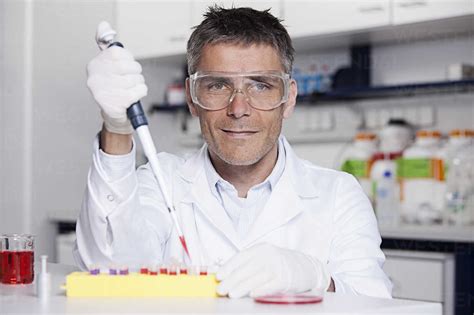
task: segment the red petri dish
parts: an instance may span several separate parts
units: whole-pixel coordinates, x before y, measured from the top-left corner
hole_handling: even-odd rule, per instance
[[[297,294],[295,295],[271,295],[259,297],[254,298],[254,301],[258,303],[269,304],[313,304],[322,302],[323,298],[322,296],[310,295]]]

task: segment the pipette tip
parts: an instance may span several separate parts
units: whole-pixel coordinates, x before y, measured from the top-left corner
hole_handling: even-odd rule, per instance
[[[190,254],[189,254],[186,242],[184,236],[179,236],[180,241],[189,259],[191,259]]]

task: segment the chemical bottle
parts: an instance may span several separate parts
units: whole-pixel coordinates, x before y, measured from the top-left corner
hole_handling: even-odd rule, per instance
[[[358,180],[364,191],[371,200],[372,201],[370,173],[374,155],[377,151],[377,139],[375,133],[365,132],[360,132],[356,134],[353,142],[343,154],[341,170],[349,173],[355,176]]]
[[[399,224],[400,217],[399,210],[399,186],[394,172],[388,169],[384,171],[382,178],[377,180],[376,187],[375,201],[376,207],[376,211],[375,211],[379,225],[382,226],[395,226]]]
[[[436,202],[434,197],[437,191],[436,181],[440,178],[440,170],[436,166],[435,161],[436,155],[440,148],[441,133],[439,131],[419,130],[416,135],[416,139],[415,143],[404,151],[402,159],[398,161],[397,165],[398,175],[400,179],[401,191],[401,211],[402,217],[407,223],[416,223],[429,224],[441,221],[442,205]]]
[[[413,134],[412,126],[408,124],[405,120],[401,119],[390,119],[387,124],[381,130],[379,134],[380,144],[380,151],[384,153],[390,153],[395,154],[403,152],[412,142]]]
[[[373,202],[374,209],[376,214],[380,211],[379,206],[377,199],[378,184],[386,179],[385,173],[390,171],[391,177],[397,187],[396,189],[396,196],[399,196],[399,185],[398,180],[396,176],[397,172],[397,167],[396,160],[401,157],[401,153],[387,153],[377,152],[373,158],[373,162],[370,173],[371,189],[371,199]],[[395,201],[394,211],[399,212],[399,200]]]
[[[446,159],[446,186],[444,210],[444,221],[451,224],[464,225],[474,224],[474,146],[472,142],[473,132],[468,130],[466,137],[471,140],[466,142],[448,153]]]

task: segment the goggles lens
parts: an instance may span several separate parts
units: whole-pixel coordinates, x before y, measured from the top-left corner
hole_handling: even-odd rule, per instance
[[[219,110],[225,108],[241,93],[250,106],[262,110],[270,110],[279,106],[288,100],[288,95],[289,75],[281,72],[259,72],[244,74],[240,73],[204,72],[197,72],[190,77],[191,81],[191,94],[193,102],[205,109],[212,110]]]

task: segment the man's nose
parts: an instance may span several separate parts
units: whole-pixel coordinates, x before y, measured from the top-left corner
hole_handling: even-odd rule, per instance
[[[229,105],[227,108],[227,114],[230,115],[234,116],[235,118],[239,118],[243,116],[249,116],[251,111],[251,107],[248,102],[249,101],[247,96],[242,90],[238,89],[239,90],[235,90],[233,94],[229,100]]]

